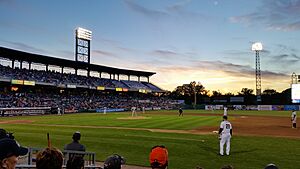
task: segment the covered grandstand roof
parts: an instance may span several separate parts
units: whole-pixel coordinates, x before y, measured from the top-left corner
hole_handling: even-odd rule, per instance
[[[104,66],[94,64],[90,64],[83,62],[77,62],[75,61],[58,58],[43,55],[30,53],[22,51],[7,48],[3,47],[0,47],[0,57],[5,58],[11,60],[25,61],[31,63],[39,63],[47,65],[53,65],[63,67],[67,67],[76,69],[91,70],[89,71],[103,72],[111,74],[116,74],[131,75],[147,77],[151,76],[155,74],[155,72],[138,71],[136,70],[122,69]]]

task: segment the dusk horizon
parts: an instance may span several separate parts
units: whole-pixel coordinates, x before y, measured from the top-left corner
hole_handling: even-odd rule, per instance
[[[82,27],[92,31],[91,50],[91,63],[111,67],[141,71],[156,72],[150,79],[151,82],[165,90],[172,91],[178,86],[194,81],[202,84],[206,90],[237,94],[243,88],[255,89],[255,52],[251,50],[251,45],[256,42],[260,42],[264,45],[260,54],[262,85],[262,91],[266,89],[275,89],[278,93],[290,88],[292,72],[299,74],[300,48],[300,24],[299,20],[300,12],[300,0],[289,0],[283,1],[277,0],[231,1],[210,0],[196,1],[192,0],[166,1],[123,0],[107,1],[91,1],[87,4],[81,1],[52,1],[42,2],[34,0],[25,1],[15,0],[11,1],[3,0],[0,3],[1,14],[0,21],[0,46],[27,52],[71,60],[75,60],[75,28]]]

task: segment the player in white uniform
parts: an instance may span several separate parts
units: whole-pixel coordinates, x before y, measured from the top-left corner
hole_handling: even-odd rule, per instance
[[[227,116],[227,108],[228,107],[224,106],[224,112],[223,116]]]
[[[230,149],[230,141],[232,134],[232,126],[230,122],[228,121],[227,120],[227,116],[223,116],[223,120],[220,125],[219,133],[220,137],[219,135],[220,143],[220,150],[219,154],[223,156],[224,154],[224,150],[223,150],[225,142],[226,144],[226,155],[229,155]]]
[[[136,107],[132,107],[131,109],[132,113],[132,117],[135,116],[137,116]]]
[[[292,124],[292,128],[296,128],[296,124],[297,116],[295,109],[292,113],[291,118]]]

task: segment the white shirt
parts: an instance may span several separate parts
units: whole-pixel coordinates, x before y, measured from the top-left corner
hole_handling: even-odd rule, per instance
[[[230,130],[232,129],[232,126],[230,122],[226,120],[225,120],[221,122],[220,127],[220,128],[224,129],[222,130],[222,134],[230,134]]]
[[[292,117],[292,122],[295,123],[296,123],[297,116],[296,111],[293,111],[292,114],[291,119]]]

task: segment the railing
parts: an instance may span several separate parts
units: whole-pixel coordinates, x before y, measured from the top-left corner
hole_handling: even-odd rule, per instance
[[[87,169],[102,169],[101,167],[96,165],[96,153],[92,152],[75,151],[65,150],[63,151],[62,152],[64,157],[63,158],[63,164],[62,168],[66,168],[67,161],[73,157],[76,156],[81,156],[84,160],[84,168]],[[35,161],[36,163],[36,154],[42,149],[38,148],[29,148],[28,154],[24,164],[18,164],[16,167],[16,169],[31,169],[36,168]]]

